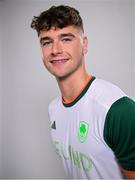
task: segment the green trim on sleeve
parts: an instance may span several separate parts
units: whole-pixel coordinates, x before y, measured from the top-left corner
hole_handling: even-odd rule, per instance
[[[135,102],[129,98],[128,97],[125,97],[121,98],[114,103],[113,104],[109,110],[106,117],[104,129],[104,140],[113,151],[115,155],[117,160],[121,167],[127,170],[134,171],[135,169]]]

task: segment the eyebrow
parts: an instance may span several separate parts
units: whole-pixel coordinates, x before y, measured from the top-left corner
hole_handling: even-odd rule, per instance
[[[70,37],[68,36],[75,38],[75,35],[71,33],[63,33],[58,36],[62,38],[65,37]]]
[[[71,37],[75,38],[75,35],[71,33],[63,33],[61,34],[57,37],[62,38],[67,37]],[[40,44],[41,43],[44,41],[48,41],[52,40],[52,38],[48,36],[44,37],[43,36],[40,40]]]

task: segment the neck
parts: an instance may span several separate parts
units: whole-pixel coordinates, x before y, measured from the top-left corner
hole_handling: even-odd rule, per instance
[[[69,77],[62,79],[57,79],[57,80],[61,93],[62,96],[64,101],[68,103],[68,102],[72,102],[80,93],[86,85],[88,81],[93,77],[85,71],[82,71],[82,73],[78,72],[76,72]]]

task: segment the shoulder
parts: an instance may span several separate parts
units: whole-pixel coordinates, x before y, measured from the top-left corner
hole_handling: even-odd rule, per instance
[[[105,108],[109,109],[112,104],[119,99],[124,96],[125,96],[125,93],[117,86],[107,81],[97,78],[93,81],[93,82],[91,86],[90,91],[91,97],[95,99],[98,103],[102,104]]]
[[[135,128],[135,102],[131,99],[130,98],[125,96],[119,99],[115,102],[113,103],[108,112],[106,116],[105,128],[108,128],[109,131],[119,131],[117,133],[121,132],[118,130],[122,130],[122,128],[125,128],[125,130],[128,130],[128,128]],[[117,136],[115,133],[113,134]],[[125,133],[127,132],[122,132]]]
[[[59,97],[57,97],[53,99],[50,103],[48,108],[49,114],[52,114],[52,112],[56,111],[56,110],[59,106],[61,103],[61,98]]]
[[[101,92],[104,96],[106,93],[107,97],[109,95],[116,95],[114,96],[118,95],[118,96],[122,94],[122,95],[125,94],[119,87],[112,83],[108,81],[97,78],[93,81],[93,82],[91,86],[93,86],[94,89],[97,94],[101,95]]]

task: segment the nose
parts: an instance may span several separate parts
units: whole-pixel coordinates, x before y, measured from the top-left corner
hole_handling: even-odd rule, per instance
[[[54,42],[52,46],[52,54],[55,55],[63,53],[62,52],[62,47],[60,43],[61,42]]]

